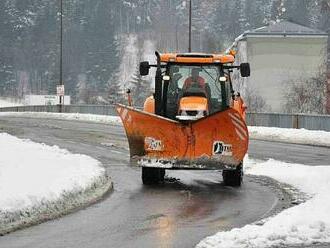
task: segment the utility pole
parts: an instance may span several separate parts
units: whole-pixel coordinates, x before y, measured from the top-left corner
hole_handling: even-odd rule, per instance
[[[63,2],[64,1],[60,0],[60,84],[61,86],[63,82],[62,78],[63,74],[63,43]]]
[[[192,43],[191,39],[192,33],[192,0],[189,0],[189,44],[188,51],[189,53],[192,52]]]
[[[63,75],[63,0],[60,0],[60,76],[59,84],[57,90],[57,94],[59,97],[60,112],[62,112],[62,105],[64,105],[64,92]],[[59,91],[63,91],[63,95],[62,92]]]

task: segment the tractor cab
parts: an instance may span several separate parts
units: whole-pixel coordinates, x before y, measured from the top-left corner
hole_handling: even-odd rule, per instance
[[[151,99],[147,98],[145,106],[156,105],[154,109],[159,111],[157,114],[173,120],[184,121],[192,121],[229,108],[233,90],[230,75],[232,69],[236,68],[241,70],[241,75],[247,77],[250,73],[249,65],[244,63],[239,66],[233,66],[234,59],[234,55],[192,54],[156,54],[158,60],[158,64],[153,66],[157,68],[158,77],[156,74],[155,85],[155,97]],[[147,61],[140,64],[140,71],[141,75],[147,75],[151,66]],[[151,104],[147,101],[155,101]]]
[[[217,111],[219,111],[227,107],[229,103],[230,89],[229,82],[220,83],[219,78],[224,75],[222,74],[219,66],[214,65],[192,64],[181,65],[179,64],[169,65],[169,74],[170,78],[169,86],[167,90],[166,115],[169,119],[188,120],[193,120],[201,118]]]

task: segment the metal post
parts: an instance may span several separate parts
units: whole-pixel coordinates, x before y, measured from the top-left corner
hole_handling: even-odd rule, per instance
[[[155,54],[157,58],[157,68],[155,78],[155,92],[154,96],[155,100],[155,114],[158,115],[162,115],[162,92],[163,88],[162,81],[162,75],[161,66],[160,55],[156,50]]]
[[[299,118],[298,114],[294,114],[293,117],[293,121],[292,128],[297,129],[299,128]]]
[[[59,84],[62,85],[63,85],[63,0],[60,0],[60,80]],[[59,104],[62,105],[64,101],[62,101],[62,96],[59,96]],[[63,97],[64,99],[64,96]]]
[[[188,52],[191,52],[192,50],[192,43],[191,39],[192,33],[192,0],[189,0],[189,43]]]
[[[330,114],[330,64],[329,66],[328,71],[326,75],[326,81],[327,79],[326,88],[326,113],[329,114]],[[330,44],[329,45],[330,47]]]
[[[176,32],[175,36],[176,42],[176,52],[180,51],[179,50],[179,46],[178,35],[178,24],[176,24]]]

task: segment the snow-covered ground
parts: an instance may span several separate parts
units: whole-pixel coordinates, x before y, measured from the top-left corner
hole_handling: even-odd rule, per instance
[[[23,117],[30,118],[39,118],[50,119],[69,120],[84,121],[91,122],[107,124],[122,125],[121,123],[122,123],[119,117],[115,116],[98,115],[90,114],[67,113],[56,113],[36,112],[0,112],[0,117],[3,116]]]
[[[77,154],[73,154],[56,146],[50,146],[20,139],[5,133],[0,133],[0,230],[0,234],[20,227],[22,225],[26,225],[34,223],[60,215],[74,208],[88,203],[100,197],[112,186],[106,175],[105,170],[101,165],[99,161],[85,155]]]
[[[248,126],[250,138],[253,139],[265,140],[301,144],[314,145],[325,146],[330,147],[330,132],[301,129],[278,128],[272,127],[264,127]],[[32,112],[2,112],[0,116],[8,116],[29,117],[40,118],[74,120],[81,121],[85,121],[117,125],[122,125],[119,117],[115,116],[110,116],[89,114],[67,113],[54,113]]]
[[[245,163],[246,169],[245,173],[247,174],[268,176],[283,183],[289,184],[304,192],[310,196],[310,199],[303,203],[285,210],[278,214],[263,221],[263,224],[258,223],[247,225],[241,228],[237,228],[224,232],[220,232],[201,241],[196,247],[203,248],[224,247],[228,248],[269,247],[285,247],[289,245],[295,245],[300,248],[303,245],[309,245],[321,242],[330,242],[330,196],[329,192],[330,186],[330,166],[309,166],[297,164],[292,164],[271,160],[264,162],[257,162],[251,159],[246,158]]]
[[[22,106],[23,104],[12,99],[4,98],[0,98],[0,108],[3,107],[9,107],[18,106]]]
[[[296,129],[284,128],[266,127],[248,126],[250,138],[254,139],[285,142],[291,143],[312,145],[325,146],[330,147],[330,132],[316,130]]]

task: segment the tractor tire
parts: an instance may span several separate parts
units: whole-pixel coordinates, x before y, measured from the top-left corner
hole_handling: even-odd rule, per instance
[[[164,181],[165,171],[165,169],[157,168],[146,167],[142,167],[142,181],[144,185],[152,185],[157,184]]]
[[[231,170],[223,170],[222,174],[223,178],[223,181],[225,186],[240,187],[242,183],[243,179],[243,175],[242,162],[240,165],[235,168],[237,169]]]
[[[161,169],[160,167],[159,171],[160,175],[159,181],[161,182],[164,182],[165,173],[165,169]]]

